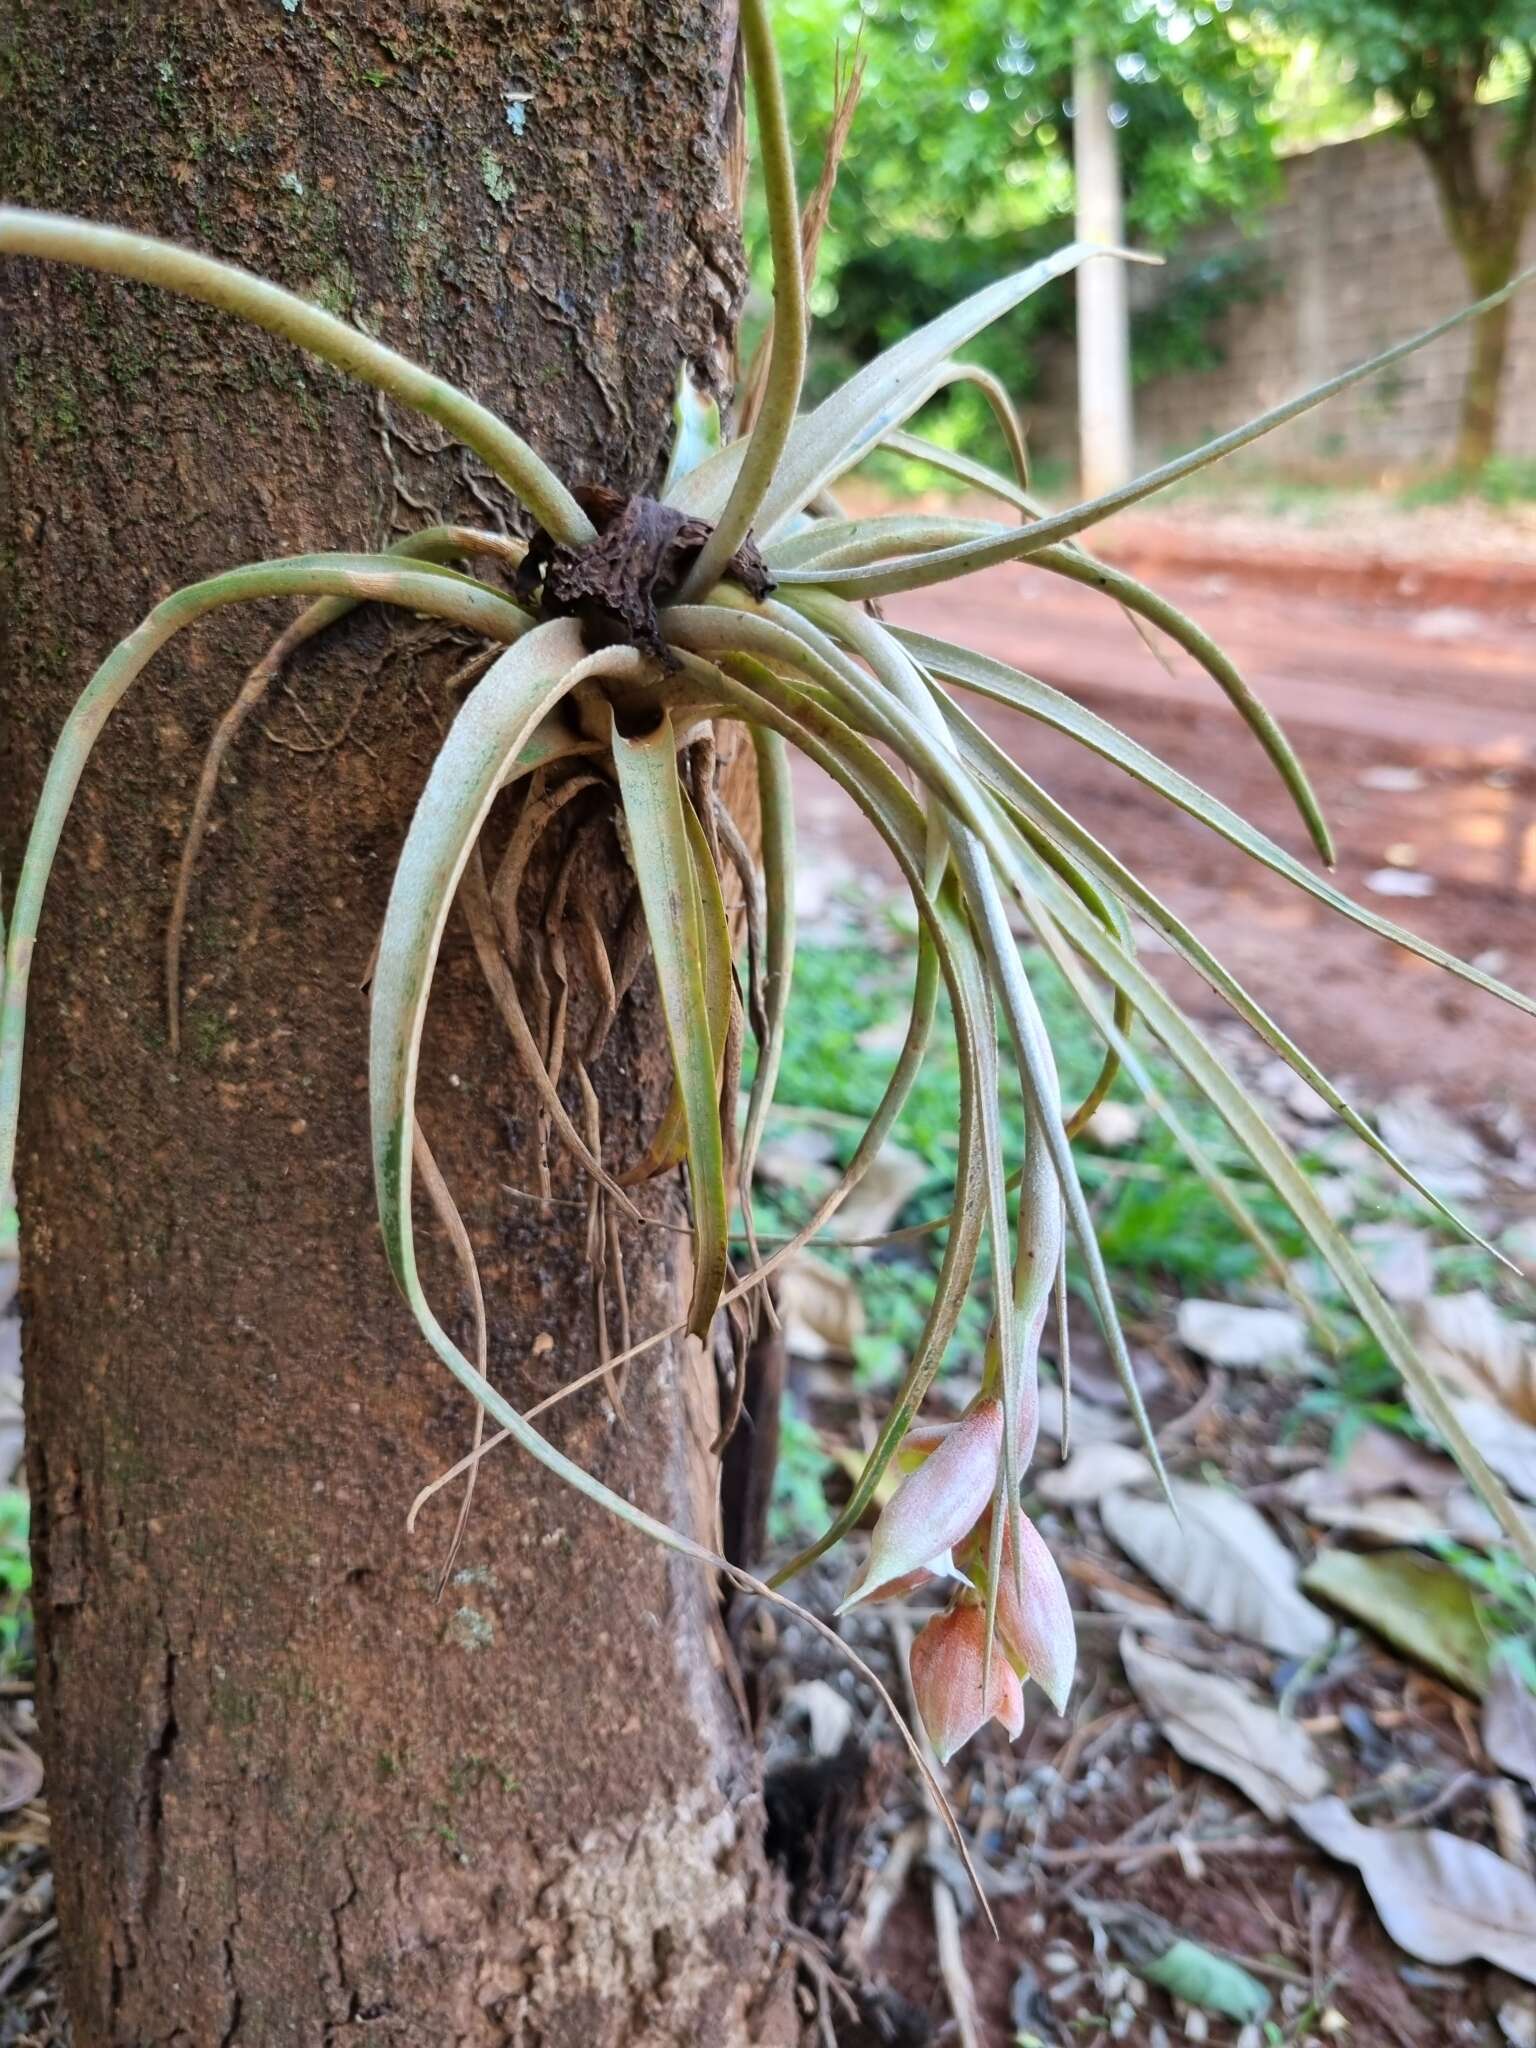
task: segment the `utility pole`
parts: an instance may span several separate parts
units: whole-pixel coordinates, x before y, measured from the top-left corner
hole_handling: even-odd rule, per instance
[[[1100,257],[1082,264],[1076,275],[1079,440],[1081,485],[1084,496],[1095,497],[1129,480],[1135,470],[1130,370],[1126,266],[1120,258]],[[1117,134],[1110,118],[1112,79],[1111,67],[1082,39],[1075,52],[1073,80],[1073,137],[1076,192],[1076,236],[1081,240],[1119,246],[1123,244],[1123,207]]]

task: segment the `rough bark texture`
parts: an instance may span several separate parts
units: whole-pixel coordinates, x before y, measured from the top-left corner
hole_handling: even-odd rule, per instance
[[[393,1296],[376,1231],[366,1152],[364,975],[396,852],[446,710],[439,685],[465,651],[440,630],[369,618],[315,648],[233,760],[193,903],[181,1062],[166,1053],[158,970],[173,864],[207,734],[282,613],[215,616],[163,656],[108,729],[68,827],[40,937],[20,1162],[41,1697],[76,2048],[262,2048],[369,2040],[398,2048],[775,2042],[785,2028],[753,1763],[732,1698],[711,1589],[507,1452],[489,1460],[452,1585],[431,1600],[455,1505],[444,1495],[408,1540],[402,1514],[418,1485],[465,1449],[471,1417]],[[733,28],[729,0],[454,0],[386,6],[375,0],[13,0],[0,25],[0,192],[180,236],[313,294],[451,373],[521,426],[566,474],[633,490],[655,485],[680,358],[718,375],[743,279],[723,178]],[[245,558],[374,541],[441,515],[487,520],[513,508],[468,462],[285,347],[147,290],[10,261],[0,265],[3,861],[11,876],[52,738],[95,660],[169,588]],[[462,934],[452,930],[428,1032],[422,1117],[476,1242],[492,1307],[492,1372],[526,1403],[590,1362],[592,1339],[579,1208],[545,1212],[503,1190],[533,1185],[532,1118]],[[550,1418],[554,1438],[654,1511],[704,1526],[711,1393],[702,1365],[668,1352],[635,1368],[627,1433],[591,1393]],[[596,1072],[613,1151],[633,1157],[663,1098],[663,1060],[647,973]],[[677,1238],[625,1237],[637,1325],[669,1320],[679,1293]],[[595,834],[584,886],[613,922],[625,876],[612,831]],[[453,1267],[423,1215],[437,1300],[462,1301]]]

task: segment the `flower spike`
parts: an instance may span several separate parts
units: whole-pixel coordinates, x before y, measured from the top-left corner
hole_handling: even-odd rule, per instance
[[[945,1763],[991,1719],[996,1718],[1014,1741],[1023,1733],[1025,1709],[1021,1683],[999,1648],[995,1648],[983,1682],[985,1618],[980,1608],[966,1601],[930,1619],[913,1643],[911,1653],[912,1686],[921,1719],[940,1761]]]
[[[985,1511],[995,1489],[1003,1444],[1003,1415],[1000,1401],[985,1399],[956,1425],[934,1452],[900,1484],[875,1524],[864,1580],[838,1611],[845,1612],[889,1583],[931,1563],[966,1536]]]
[[[1004,1650],[1020,1677],[1032,1677],[1046,1693],[1058,1714],[1064,1713],[1075,1673],[1076,1639],[1069,1597],[1059,1568],[1034,1524],[1022,1513],[1017,1516],[1019,1571],[1014,1572],[1012,1536],[1005,1517],[1002,1562],[998,1588],[997,1629]]]

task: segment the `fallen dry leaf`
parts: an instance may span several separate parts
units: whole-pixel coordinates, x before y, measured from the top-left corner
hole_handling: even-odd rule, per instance
[[[1409,1494],[1379,1494],[1362,1501],[1337,1500],[1324,1491],[1314,1494],[1299,1483],[1316,1475],[1305,1472],[1286,1488],[1287,1497],[1317,1526],[1383,1543],[1422,1545],[1452,1533],[1446,1511]]]
[[[1034,1479],[1035,1490],[1051,1504],[1060,1506],[1099,1501],[1113,1490],[1136,1488],[1152,1481],[1153,1469],[1144,1453],[1132,1446],[1113,1442],[1089,1442],[1073,1454],[1067,1464],[1041,1470]]]
[[[0,1813],[11,1813],[26,1805],[41,1793],[44,1782],[44,1766],[38,1754],[13,1731],[7,1730],[0,1742]]]
[[[1435,1294],[1423,1303],[1415,1320],[1419,1357],[1452,1391],[1496,1403],[1524,1421],[1536,1422],[1536,1357],[1528,1327],[1512,1322],[1480,1287],[1461,1294]]]
[[[756,1175],[761,1179],[789,1190],[811,1201],[819,1199],[836,1180],[836,1140],[829,1130],[813,1123],[797,1123],[763,1143],[756,1160]]]
[[[1388,867],[1369,872],[1364,878],[1365,887],[1380,895],[1405,898],[1427,898],[1435,893],[1436,885],[1433,877],[1420,871]]]
[[[1397,1945],[1423,1962],[1445,1966],[1482,1958],[1526,1982],[1536,1982],[1536,1881],[1485,1847],[1437,1829],[1392,1830],[1366,1827],[1355,1820],[1342,1800],[1330,1796],[1292,1809],[1292,1819],[1321,1849],[1358,1869],[1383,1927]]]
[[[1190,1299],[1179,1302],[1176,1328],[1180,1342],[1210,1363],[1238,1370],[1260,1370],[1294,1366],[1303,1358],[1306,1328],[1300,1316],[1291,1310],[1248,1306],[1217,1300]]]
[[[1305,1123],[1320,1126],[1332,1122],[1335,1114],[1328,1102],[1281,1058],[1268,1063],[1258,1076],[1258,1086]]]
[[[1286,1719],[1248,1687],[1216,1673],[1189,1668],[1170,1657],[1149,1653],[1128,1629],[1120,1637],[1120,1657],[1135,1692],[1175,1750],[1189,1762],[1217,1773],[1238,1787],[1269,1820],[1280,1821],[1292,1805],[1317,1799],[1329,1789],[1329,1774],[1309,1734],[1293,1720]]]
[[[1475,1200],[1485,1191],[1484,1150],[1474,1134],[1442,1112],[1422,1089],[1408,1089],[1380,1106],[1376,1120],[1383,1139],[1444,1199]]]
[[[1298,1563],[1257,1510],[1238,1495],[1176,1479],[1171,1486],[1180,1519],[1162,1502],[1123,1492],[1112,1493],[1101,1503],[1101,1518],[1112,1539],[1154,1580],[1217,1628],[1284,1655],[1307,1657],[1324,1646],[1333,1634],[1333,1623],[1298,1590]]]
[[[855,1717],[854,1705],[832,1686],[821,1679],[809,1679],[792,1686],[784,1697],[784,1710],[787,1715],[799,1714],[805,1717],[813,1754],[819,1758],[828,1758],[839,1754],[851,1731]]]
[[[1084,1127],[1083,1136],[1099,1149],[1107,1151],[1119,1151],[1133,1142],[1140,1132],[1145,1112],[1140,1107],[1111,1099],[1100,1104]]]
[[[1485,1547],[1508,1543],[1508,1537],[1501,1524],[1467,1485],[1458,1485],[1447,1495],[1443,1510],[1448,1531],[1460,1541]],[[1526,1506],[1520,1510],[1527,1525],[1536,1538],[1536,1508]]]
[[[1496,1404],[1527,1424],[1536,1424],[1536,1354],[1529,1329],[1510,1321],[1485,1292],[1473,1290],[1458,1294],[1434,1296],[1423,1302],[1417,1313],[1415,1335],[1422,1362],[1452,1391]]]
[[[1135,1425],[1129,1415],[1108,1408],[1074,1393],[1071,1414],[1071,1443],[1076,1446],[1121,1442],[1135,1435]],[[1041,1434],[1059,1443],[1063,1433],[1063,1403],[1059,1385],[1042,1382],[1039,1391],[1039,1423]]]
[[[1455,1464],[1396,1432],[1368,1423],[1354,1432],[1342,1458],[1304,1470],[1287,1484],[1287,1496],[1309,1513],[1314,1507],[1350,1505],[1380,1494],[1410,1494],[1434,1505],[1442,1504],[1459,1482]]]
[[[1430,1294],[1434,1280],[1430,1238],[1425,1231],[1389,1224],[1360,1224],[1351,1234],[1351,1239],[1362,1256],[1377,1286],[1391,1301],[1406,1306],[1424,1301]]]
[[[915,1154],[892,1142],[882,1146],[866,1172],[828,1225],[827,1237],[837,1239],[877,1236],[891,1228],[910,1199],[933,1177],[929,1166]]]
[[[1536,1425],[1520,1420],[1514,1413],[1487,1400],[1454,1396],[1451,1404],[1457,1418],[1486,1462],[1511,1490],[1527,1501],[1536,1502]]]
[[[804,1251],[791,1261],[781,1276],[779,1304],[787,1348],[795,1356],[814,1360],[831,1356],[851,1356],[855,1341],[863,1333],[866,1319],[856,1284],[847,1273]]]
[[[1536,1698],[1507,1658],[1494,1660],[1483,1705],[1482,1740],[1489,1757],[1500,1770],[1536,1789]]]
[[[1301,1578],[1302,1586],[1372,1628],[1393,1645],[1464,1690],[1480,1696],[1488,1680],[1487,1639],[1474,1598],[1465,1581],[1446,1565],[1403,1549],[1361,1554],[1341,1548],[1321,1551]]]

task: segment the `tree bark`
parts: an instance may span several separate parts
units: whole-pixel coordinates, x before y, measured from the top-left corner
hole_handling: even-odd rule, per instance
[[[1510,113],[1494,165],[1481,160],[1476,87],[1485,63],[1472,63],[1456,94],[1444,89],[1430,113],[1410,119],[1410,132],[1422,151],[1437,190],[1448,233],[1462,261],[1473,296],[1481,298],[1501,289],[1516,273],[1526,221],[1536,200],[1536,90],[1526,93]],[[1462,476],[1475,479],[1498,452],[1499,421],[1512,313],[1508,300],[1472,323],[1469,363],[1461,394],[1453,469]]]
[[[1508,346],[1512,306],[1507,300],[1472,323],[1470,343],[1471,354],[1461,395],[1454,466],[1458,473],[1469,478],[1479,476],[1497,452],[1499,416]],[[1473,287],[1481,292],[1496,290],[1513,272],[1512,261],[1491,284]]]
[[[443,631],[370,616],[319,643],[233,757],[193,900],[180,1062],[167,1053],[158,966],[173,869],[207,735],[283,613],[218,613],[164,653],[104,736],[65,836],[39,940],[19,1167],[41,1712],[75,2048],[253,2048],[376,2040],[396,2048],[779,2042],[790,2034],[754,1762],[733,1698],[713,1588],[506,1451],[488,1459],[452,1584],[432,1600],[457,1496],[440,1496],[408,1539],[402,1517],[418,1486],[465,1450],[472,1418],[393,1294],[375,1224],[366,1145],[364,978],[399,843],[448,710],[440,687],[466,651]],[[463,382],[523,429],[567,477],[641,488],[659,474],[679,361],[721,378],[744,278],[723,169],[731,140],[731,0],[406,0],[13,1],[0,28],[0,193],[178,236],[319,298]],[[513,507],[471,462],[281,344],[145,289],[15,261],[0,264],[3,871],[12,876],[52,739],[94,663],[169,589],[247,558],[362,543],[447,516],[486,524]],[[425,1051],[421,1117],[477,1246],[491,1309],[492,1375],[526,1406],[593,1359],[581,1185],[557,1162],[554,1209],[507,1192],[535,1186],[534,1119],[461,930],[450,928]],[[554,1440],[653,1511],[707,1534],[711,1384],[702,1362],[673,1348],[635,1366],[626,1429],[591,1392],[549,1418]],[[665,1099],[666,1063],[648,970],[594,1074],[613,1151],[635,1155]],[[624,1237],[636,1328],[672,1319],[684,1239],[658,1230]],[[612,929],[627,877],[612,829],[595,829],[581,885]],[[468,1327],[455,1266],[423,1212],[433,1294]],[[678,1220],[677,1196],[658,1186],[646,1206]]]

